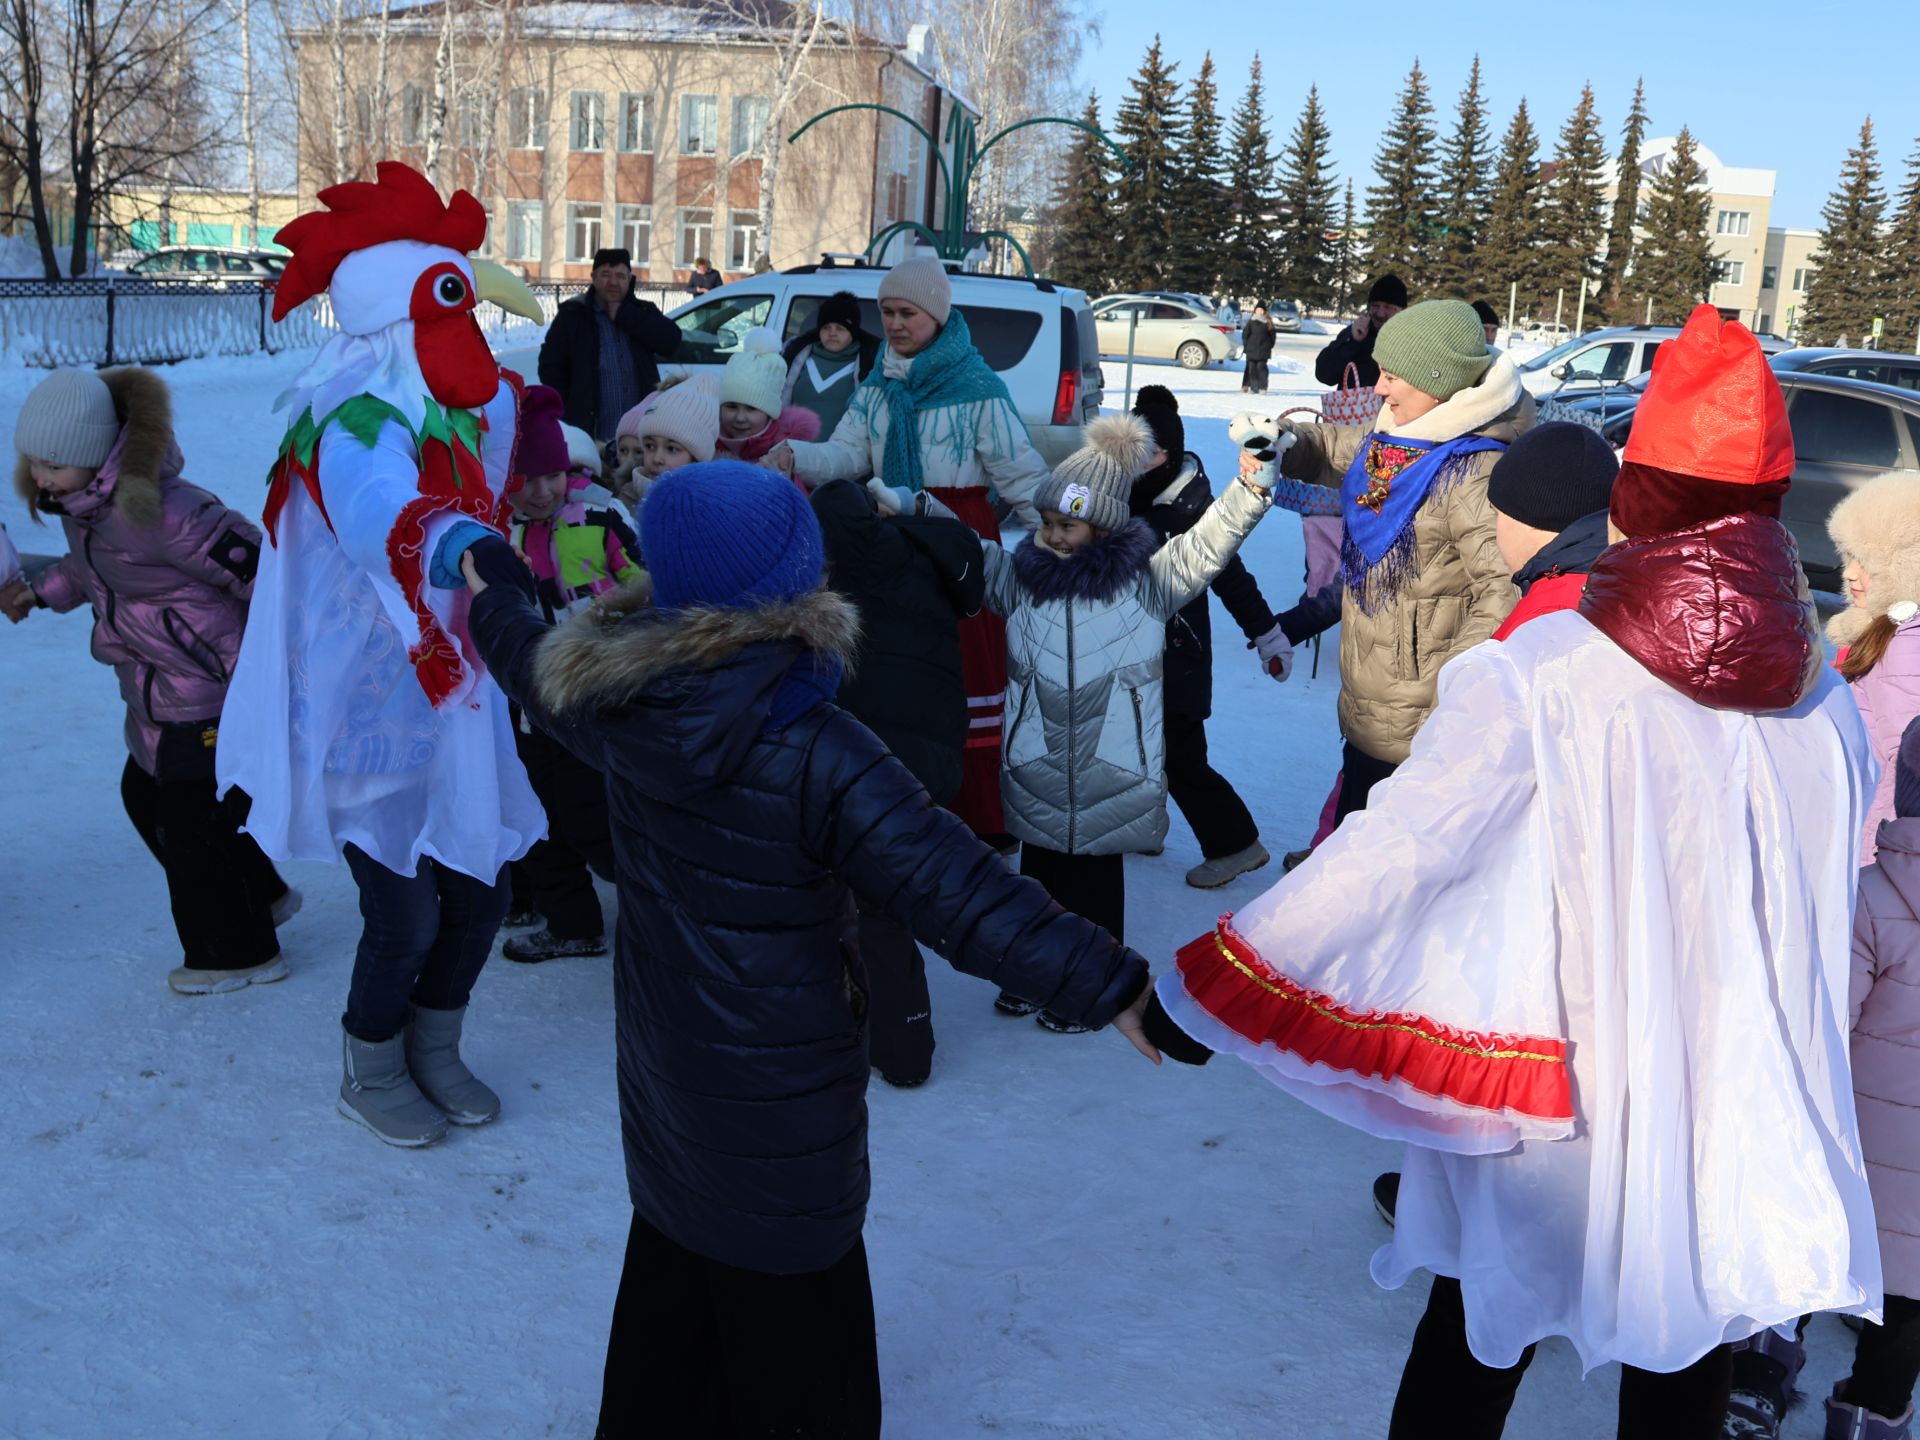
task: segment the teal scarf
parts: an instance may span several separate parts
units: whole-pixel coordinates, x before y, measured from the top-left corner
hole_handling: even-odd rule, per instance
[[[905,380],[891,381],[884,376],[884,359],[875,365],[862,385],[879,388],[888,413],[888,429],[882,460],[882,477],[887,484],[917,492],[925,487],[917,417],[923,412],[991,400],[1011,400],[1006,387],[974,348],[964,317],[956,308],[931,344],[913,358]]]

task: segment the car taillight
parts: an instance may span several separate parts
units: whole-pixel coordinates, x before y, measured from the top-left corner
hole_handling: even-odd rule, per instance
[[[1212,327],[1221,333],[1229,335],[1236,333],[1233,327],[1229,326],[1216,324]]]
[[[1077,423],[1077,409],[1081,376],[1077,368],[1062,370],[1058,385],[1051,423],[1057,426]]]

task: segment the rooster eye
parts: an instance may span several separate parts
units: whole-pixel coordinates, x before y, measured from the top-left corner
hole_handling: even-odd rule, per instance
[[[439,280],[435,288],[436,299],[444,306],[451,307],[459,304],[467,298],[467,288],[461,276],[448,274]]]

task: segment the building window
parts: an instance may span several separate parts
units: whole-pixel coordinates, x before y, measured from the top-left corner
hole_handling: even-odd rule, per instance
[[[400,102],[401,116],[401,143],[408,145],[424,145],[426,133],[426,94],[422,86],[408,85],[402,89]]]
[[[536,201],[524,202],[510,202],[508,206],[507,241],[507,258],[513,260],[539,262],[542,258],[542,244],[544,223],[542,205]]]
[[[1795,292],[1803,292],[1807,289],[1812,271],[1812,267],[1797,267],[1793,272],[1791,289]]]
[[[736,156],[744,156],[754,152],[759,146],[771,119],[769,97],[754,95],[735,96],[732,107],[732,142],[731,153]]]
[[[1714,263],[1714,279],[1716,284],[1735,286],[1744,285],[1744,261],[1720,260]]]
[[[482,144],[486,127],[486,114],[479,96],[471,92],[460,94],[456,108],[456,129],[459,142],[464,147],[477,147]]]
[[[538,87],[522,87],[510,91],[508,97],[509,149],[545,149],[547,142],[547,122],[544,90]]]
[[[647,205],[620,205],[615,208],[619,246],[630,253],[634,269],[646,267],[651,249],[651,207]]]
[[[1761,290],[1772,290],[1777,288],[1779,271],[1777,266],[1763,266]]]
[[[654,149],[654,105],[652,95],[644,93],[623,93],[620,97],[618,141],[619,151],[626,153],[652,153]]]
[[[567,226],[568,240],[566,258],[569,263],[590,263],[596,251],[602,248],[603,210],[600,202],[569,203],[567,207]]]
[[[713,213],[711,209],[685,209],[680,212],[679,223],[677,265],[682,268],[691,268],[695,260],[704,257],[712,257]]]
[[[355,90],[353,98],[354,136],[363,143],[371,143],[374,138],[374,108],[372,90],[362,85]]]
[[[1717,213],[1716,224],[1716,234],[1730,236],[1749,236],[1752,217],[1751,212],[1722,210]]]
[[[683,97],[681,108],[681,138],[680,153],[684,155],[711,155],[717,153],[718,129],[718,101],[715,95],[688,95]]]
[[[751,270],[757,253],[760,231],[758,211],[729,211],[728,250],[727,269],[744,272]]]
[[[605,149],[605,96],[598,92],[573,92],[571,96],[571,131],[570,148],[577,152],[597,152]]]

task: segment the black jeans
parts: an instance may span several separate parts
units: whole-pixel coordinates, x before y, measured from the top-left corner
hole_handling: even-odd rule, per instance
[[[379,1044],[399,1034],[409,1022],[411,1005],[442,1011],[463,1008],[488,957],[511,898],[504,870],[490,885],[423,856],[413,877],[403,876],[378,863],[354,846],[346,847],[345,857],[359,891],[363,928],[356,955],[343,1025],[356,1039]]]
[[[652,1227],[635,1212],[611,1325],[597,1440],[693,1440],[878,1440],[881,1408],[873,1303],[863,1240],[824,1272],[779,1276],[732,1267],[688,1251]]]
[[[270,906],[288,889],[253,839],[238,830],[234,809],[217,799],[213,777],[158,780],[129,759],[121,777],[122,802],[133,826],[165,872],[174,923],[188,968],[216,970],[244,969],[266,963],[279,952]]]
[[[544,734],[520,731],[516,721],[516,745],[532,786],[547,815],[549,836],[536,844],[518,864],[532,903],[554,935],[570,940],[603,936],[604,916],[591,874],[613,881],[614,867],[608,804],[603,775]]]
[[[1269,361],[1265,359],[1249,359],[1245,361],[1243,383],[1246,389],[1253,393],[1266,393],[1269,381],[1268,373]]]
[[[1228,781],[1210,766],[1204,720],[1169,712],[1164,717],[1165,765],[1169,794],[1196,835],[1204,858],[1211,860],[1238,853],[1256,843],[1260,834],[1249,810]]]
[[[1902,1416],[1911,1402],[1916,1381],[1920,1376],[1920,1300],[1889,1294],[1885,1296],[1885,1324],[1864,1326],[1857,1342],[1852,1373],[1842,1393],[1843,1400],[1892,1420]]]
[[[1040,882],[1060,908],[1076,913],[1107,930],[1117,940],[1124,942],[1125,920],[1124,855],[1069,854],[1023,842],[1019,872]]]
[[[1440,1434],[1451,1440],[1498,1440],[1521,1381],[1534,1356],[1534,1346],[1526,1347],[1518,1363],[1504,1370],[1483,1364],[1469,1350],[1461,1287],[1456,1279],[1436,1276],[1405,1367],[1390,1422],[1389,1440],[1428,1440]],[[1685,1370],[1666,1374],[1622,1366],[1617,1433],[1619,1440],[1720,1440],[1733,1375],[1731,1346],[1721,1344]]]
[[[867,981],[868,999],[867,1018],[871,1064],[894,1081],[923,1081],[929,1077],[936,1043],[930,1016],[930,999],[923,955],[910,929],[881,912],[861,906],[858,912],[858,941]]]
[[[1336,806],[1335,827],[1349,815],[1366,808],[1368,798],[1375,785],[1391,776],[1398,767],[1396,763],[1381,761],[1359,750],[1350,742],[1343,742],[1341,791]]]

